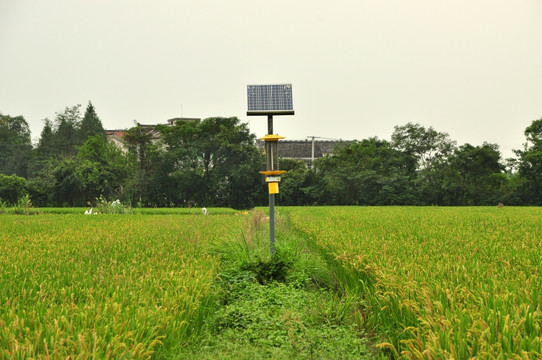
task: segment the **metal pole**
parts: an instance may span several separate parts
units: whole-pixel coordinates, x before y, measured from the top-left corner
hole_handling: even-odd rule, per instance
[[[313,165],[315,153],[315,141],[314,143],[315,136],[312,136],[312,148],[311,165],[311,170],[313,167]]]
[[[273,134],[273,115],[268,115],[268,134]]]
[[[274,255],[275,251],[275,219],[274,214],[275,198],[275,194],[269,194],[269,213],[270,235],[270,251],[271,255]],[[268,134],[273,134],[273,116],[268,114]]]
[[[269,194],[269,213],[270,235],[270,251],[271,255],[274,255],[275,251],[275,221],[274,214],[275,198],[275,194]]]

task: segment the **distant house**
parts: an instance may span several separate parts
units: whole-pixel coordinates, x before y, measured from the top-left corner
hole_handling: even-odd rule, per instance
[[[279,154],[280,158],[299,160],[304,162],[307,167],[309,167],[313,159],[317,159],[323,157],[328,154],[333,154],[336,147],[339,146],[346,146],[351,145],[352,141],[335,140],[331,141],[292,140],[291,140],[281,140],[279,143]],[[258,140],[256,146],[263,151],[264,141]],[[313,150],[313,145],[314,147],[314,153]]]
[[[107,140],[111,142],[118,147],[124,152],[128,151],[124,137],[126,129],[121,130],[117,129],[118,130],[105,130]],[[137,123],[137,125],[148,131],[152,136],[152,140],[154,143],[160,140],[160,132],[156,128],[157,124],[145,124]],[[176,118],[168,119],[165,125],[169,126],[173,126],[179,121],[195,121],[202,120],[199,118],[186,118],[182,117],[180,118]]]
[[[333,154],[337,146],[349,146],[353,141],[343,140],[306,140],[281,140],[279,143],[279,156],[283,158],[303,161],[307,167],[310,167],[312,160],[321,158],[328,154]],[[124,137],[126,130],[105,130],[107,139],[125,152],[128,151]],[[156,128],[157,125],[149,124],[143,124],[137,123],[137,125],[145,129],[152,134],[152,141],[156,142],[160,140],[160,133]],[[173,126],[180,121],[198,121],[202,119],[198,118],[188,118],[181,117],[177,118],[168,119],[165,125],[169,126]],[[264,141],[257,140],[255,146],[263,152]]]
[[[202,119],[200,118],[187,118],[181,117],[177,118],[167,119],[167,125],[169,126],[173,126],[179,121],[189,122],[194,121],[199,121]]]

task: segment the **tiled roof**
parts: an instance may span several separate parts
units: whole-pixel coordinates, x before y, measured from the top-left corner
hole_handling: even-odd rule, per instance
[[[279,142],[279,156],[283,158],[289,158],[302,160],[303,159],[307,160],[312,158],[312,141],[306,140],[284,140]],[[326,154],[332,154],[336,146],[348,146],[352,141],[314,141],[314,157],[318,158],[322,157]],[[259,149],[263,149],[263,141],[257,140],[256,145]]]
[[[106,134],[106,136],[109,136],[114,135],[120,138],[123,138],[125,131],[126,130],[105,130]]]

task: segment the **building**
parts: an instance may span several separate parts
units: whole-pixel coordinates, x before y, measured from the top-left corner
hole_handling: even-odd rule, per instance
[[[124,136],[125,130],[105,130],[107,140],[112,143],[119,148],[124,152],[127,152],[126,141],[125,143]]]
[[[111,142],[118,147],[124,152],[128,151],[124,137],[126,129],[117,129],[115,130],[105,130],[107,140]],[[152,142],[155,143],[160,140],[160,132],[156,128],[157,124],[145,124],[137,123],[137,127],[138,126],[144,129],[152,135]],[[182,117],[180,118],[176,118],[168,119],[166,126],[173,126],[179,121],[198,121],[202,119],[198,118],[186,118]]]
[[[279,156],[283,158],[303,161],[307,167],[311,166],[312,160],[321,158],[328,154],[333,154],[336,146],[348,146],[354,141],[344,140],[314,140],[318,137],[310,137],[313,139],[299,140],[281,140],[279,143]],[[124,137],[126,130],[106,130],[106,138],[125,152],[128,151]],[[138,123],[136,124],[152,134],[152,141],[156,143],[160,140],[160,133],[156,128],[157,125],[149,124],[142,124]],[[200,118],[187,118],[181,117],[167,120],[166,126],[173,126],[180,121],[200,121]],[[255,145],[259,150],[264,151],[264,141],[257,140]]]

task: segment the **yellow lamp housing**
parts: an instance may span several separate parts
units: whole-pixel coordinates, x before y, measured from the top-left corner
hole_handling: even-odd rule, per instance
[[[268,134],[259,140],[265,140],[266,164],[266,171],[261,173],[268,175],[279,175],[285,172],[279,170],[278,139],[284,139],[284,137],[277,135]]]
[[[268,184],[268,188],[269,194],[278,194],[279,192],[279,187],[277,182],[272,182]]]

